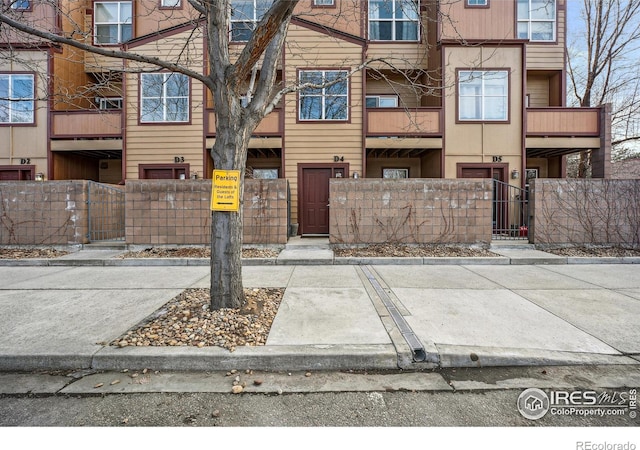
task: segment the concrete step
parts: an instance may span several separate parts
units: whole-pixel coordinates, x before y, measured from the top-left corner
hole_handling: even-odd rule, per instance
[[[127,250],[127,245],[125,241],[107,240],[105,241],[97,241],[86,244],[83,245],[83,249],[88,250]]]
[[[532,244],[530,244],[528,240],[510,239],[504,240],[493,240],[490,245],[490,250],[511,249],[525,249],[534,250],[535,246]]]
[[[285,247],[285,250],[312,250],[316,249],[321,250],[330,250],[329,237],[304,237],[296,236],[290,238]]]

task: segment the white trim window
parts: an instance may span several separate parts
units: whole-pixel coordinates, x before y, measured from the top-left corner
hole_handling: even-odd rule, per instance
[[[275,168],[259,168],[261,169],[254,168],[253,171],[253,178],[256,179],[277,179],[278,177],[279,169]]]
[[[141,75],[141,92],[140,99],[141,103],[140,112],[140,121],[144,123],[173,122],[189,122],[189,105],[190,83],[189,78],[185,75],[177,73],[146,73]]]
[[[316,6],[334,6],[334,0],[313,0],[313,5]]]
[[[95,43],[104,45],[117,44],[130,40],[133,36],[132,5],[132,1],[123,1],[119,2],[94,2],[94,29]]]
[[[344,70],[304,70],[299,72],[299,82],[301,85],[308,84],[315,86],[304,88],[299,92],[299,120],[304,121],[327,120],[344,121],[348,120],[348,99],[349,91],[347,75],[349,74]]]
[[[369,0],[368,8],[369,28],[369,39],[373,41],[419,41],[419,31],[420,17],[418,0]]]
[[[393,108],[398,107],[398,97],[394,95],[366,95],[366,108]]]
[[[161,0],[161,7],[166,8],[179,8],[181,5],[181,0]]]
[[[487,6],[488,4],[488,0],[467,0],[467,5],[470,6]]]
[[[517,37],[520,39],[527,39],[538,42],[552,42],[556,40],[556,0],[517,0]]]
[[[231,5],[231,18],[230,41],[235,42],[245,42],[249,40],[256,26],[272,5],[273,0],[232,0]]]
[[[0,124],[23,124],[34,123],[34,105],[35,77],[31,74],[0,74]]]
[[[508,98],[509,80],[508,71],[504,70],[493,71],[471,70],[467,70],[458,72],[458,112],[460,121],[508,121]]]
[[[383,179],[405,179],[409,178],[409,170],[405,168],[383,168]]]

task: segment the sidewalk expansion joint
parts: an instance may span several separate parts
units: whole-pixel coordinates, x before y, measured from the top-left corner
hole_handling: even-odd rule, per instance
[[[427,360],[427,355],[423,345],[408,323],[405,319],[371,270],[369,266],[363,265],[361,269],[380,298],[399,330],[401,334],[411,349],[414,362],[423,362]]]

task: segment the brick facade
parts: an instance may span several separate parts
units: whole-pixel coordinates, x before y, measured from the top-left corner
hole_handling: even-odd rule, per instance
[[[88,243],[87,181],[56,181],[54,182],[0,182],[0,245],[72,245]]]
[[[537,244],[599,244],[632,245],[636,246],[640,244],[640,180],[556,179],[535,179],[531,185],[530,203],[532,216],[530,234],[532,241]]]
[[[194,245],[210,243],[211,206],[211,180],[131,180],[126,183],[126,231],[127,243],[139,245],[190,244]],[[243,207],[244,217],[244,230],[243,241],[247,244],[286,244],[288,230],[287,181],[283,179],[273,180],[260,180],[246,179],[244,185]]]
[[[330,185],[330,222],[331,226],[330,243],[342,244],[403,243],[414,244],[447,243],[487,243],[491,242],[492,218],[492,180],[406,179],[402,180],[360,179],[332,179]]]

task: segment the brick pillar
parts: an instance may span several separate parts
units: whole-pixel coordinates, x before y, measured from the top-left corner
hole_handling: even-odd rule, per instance
[[[610,178],[611,176],[611,104],[608,103],[600,107],[600,148],[596,150],[592,151],[592,178]]]

